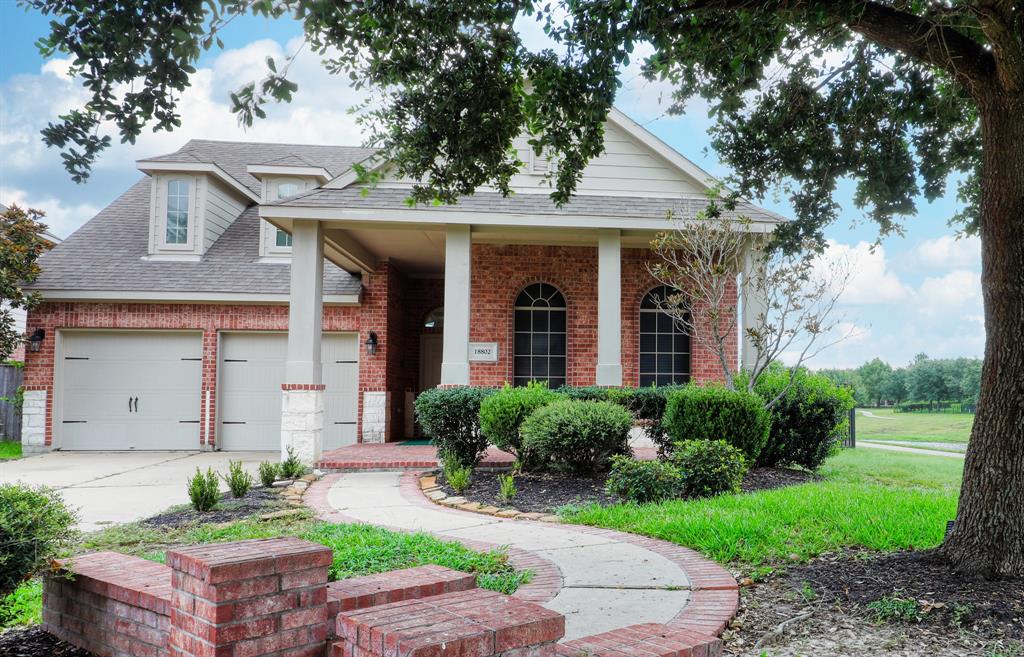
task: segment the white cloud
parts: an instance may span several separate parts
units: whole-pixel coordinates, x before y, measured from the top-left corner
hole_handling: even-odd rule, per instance
[[[75,204],[69,204],[51,196],[33,196],[22,190],[14,189],[0,188],[0,204],[9,206],[15,204],[24,209],[34,208],[46,212],[43,221],[47,226],[50,232],[59,237],[64,238],[98,213],[100,208],[89,203]]]
[[[840,298],[841,303],[845,305],[870,305],[899,303],[909,298],[914,292],[889,268],[885,248],[880,246],[873,248],[868,242],[862,241],[854,245],[843,244],[829,239],[826,251],[819,266],[821,270],[838,263],[840,269],[848,270],[849,278]]]
[[[925,278],[916,293],[916,309],[926,317],[963,317],[966,311],[972,311],[971,315],[976,316],[981,307],[982,289],[978,272],[962,269],[957,269],[941,276]]]
[[[980,239],[976,237],[966,237],[958,239],[953,235],[944,235],[937,238],[926,240],[920,243],[914,251],[915,258],[918,264],[925,267],[939,269],[980,267]]]

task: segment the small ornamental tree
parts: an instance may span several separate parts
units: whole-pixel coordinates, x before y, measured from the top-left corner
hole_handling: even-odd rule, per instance
[[[0,304],[0,360],[6,360],[24,339],[15,326],[14,309],[29,310],[38,303],[38,295],[25,291],[24,286],[34,281],[40,273],[38,258],[45,251],[47,242],[41,237],[47,227],[39,221],[45,214],[35,209],[24,210],[15,204],[0,213]]]

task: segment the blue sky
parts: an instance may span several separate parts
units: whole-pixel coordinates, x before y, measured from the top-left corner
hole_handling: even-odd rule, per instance
[[[302,34],[298,23],[289,20],[273,21],[249,17],[234,21],[222,35],[227,49],[207,52],[182,103],[183,127],[173,133],[144,134],[134,146],[118,144],[104,156],[87,185],[72,183],[61,166],[59,154],[42,146],[39,129],[84,96],[78,85],[68,77],[64,60],[44,61],[33,45],[47,30],[47,18],[25,12],[11,0],[0,0],[0,203],[14,202],[46,210],[53,232],[64,237],[78,228],[140,176],[134,160],[174,150],[191,137],[281,142],[359,144],[362,137],[346,109],[359,99],[342,78],[330,77],[312,55],[298,57],[292,71],[300,87],[293,104],[271,108],[268,119],[246,131],[238,127],[228,108],[228,92],[262,75],[264,56],[286,57]],[[843,184],[835,196],[843,210],[840,220],[827,230],[833,256],[848,259],[854,271],[840,309],[852,337],[816,357],[813,367],[852,366],[879,355],[893,364],[907,363],[920,351],[936,357],[980,356],[984,347],[980,287],[980,254],[975,239],[956,240],[946,221],[958,208],[953,192],[932,204],[919,200],[917,215],[905,219],[906,235],[887,237],[873,253],[869,248],[878,231],[852,203],[852,184]],[[684,117],[668,117],[663,108],[669,87],[645,82],[634,69],[625,71],[617,106],[674,148],[717,177],[730,173],[709,147],[707,114],[696,102]],[[783,215],[793,215],[785,198],[771,196],[756,202]],[[523,25],[531,38],[541,38],[535,27]]]

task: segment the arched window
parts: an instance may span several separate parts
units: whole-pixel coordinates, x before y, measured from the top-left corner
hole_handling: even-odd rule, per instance
[[[517,386],[525,385],[530,381],[546,381],[550,388],[558,388],[566,383],[566,302],[561,293],[553,286],[545,283],[535,283],[524,288],[516,298],[514,310],[514,343],[513,384]]]
[[[444,311],[443,307],[438,307],[429,312],[425,319],[423,328],[432,330],[436,332],[440,332],[443,330],[444,322]]]
[[[667,286],[662,285],[649,291],[642,301],[640,307],[639,350],[639,385],[644,386],[655,384],[662,385],[687,383],[690,379],[690,336],[661,308],[674,292]]]

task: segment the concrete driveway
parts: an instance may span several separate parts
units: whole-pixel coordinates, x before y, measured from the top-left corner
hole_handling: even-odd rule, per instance
[[[278,454],[270,452],[126,452],[110,453],[51,452],[11,461],[0,461],[0,482],[7,483],[18,481],[34,485],[45,485],[59,490],[68,504],[78,510],[81,530],[90,531],[112,524],[133,521],[152,515],[170,506],[188,502],[186,479],[195,473],[197,467],[204,471],[209,468],[226,473],[229,460],[241,460],[247,469],[255,475],[259,461],[278,460]],[[221,488],[227,490],[222,480]]]

